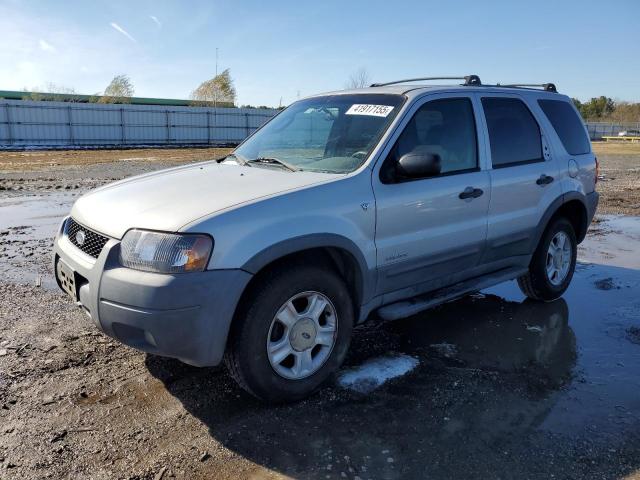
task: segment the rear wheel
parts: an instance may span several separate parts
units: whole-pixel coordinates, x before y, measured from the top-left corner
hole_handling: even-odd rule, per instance
[[[353,324],[353,306],[346,286],[341,278],[333,271],[317,266],[291,266],[278,268],[264,275],[246,297],[248,301],[246,305],[242,305],[235,320],[225,358],[225,362],[232,376],[248,392],[261,399],[274,402],[291,401],[303,398],[313,392],[342,364],[348,348]]]
[[[552,222],[543,235],[530,263],[528,273],[518,278],[518,284],[522,292],[528,297],[536,300],[551,301],[561,296],[570,284],[575,269],[577,250],[577,244],[575,232],[571,223],[565,217],[560,217]]]

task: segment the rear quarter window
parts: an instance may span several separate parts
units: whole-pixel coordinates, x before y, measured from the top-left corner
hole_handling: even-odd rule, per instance
[[[591,152],[589,139],[586,134],[582,121],[574,109],[568,102],[557,100],[538,100],[539,105],[557,133],[566,151],[572,155],[578,155]]]

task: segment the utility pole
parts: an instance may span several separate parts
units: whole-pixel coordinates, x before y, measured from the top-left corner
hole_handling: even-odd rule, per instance
[[[215,52],[215,78],[217,82],[218,70],[218,47],[216,47]],[[217,106],[217,88],[215,88],[214,91],[214,108],[218,107]]]

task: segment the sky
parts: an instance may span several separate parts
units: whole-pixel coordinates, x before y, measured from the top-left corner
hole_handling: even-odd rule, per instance
[[[78,93],[89,94],[101,93],[115,75],[127,74],[134,84],[136,97],[187,98],[200,83],[216,75],[216,46],[219,50],[218,71],[229,68],[236,87],[238,104],[279,106],[307,95],[344,88],[351,74],[364,67],[374,82],[422,76],[460,76],[477,73],[484,83],[556,83],[560,92],[584,100],[603,94],[618,100],[640,101],[640,62],[637,57],[640,43],[640,0],[537,0],[532,2],[476,0],[359,1],[292,1],[194,0],[184,1],[144,0],[24,0],[0,0],[0,90],[42,89],[50,84],[73,89]]]

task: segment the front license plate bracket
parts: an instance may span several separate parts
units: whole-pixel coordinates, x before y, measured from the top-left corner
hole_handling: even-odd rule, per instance
[[[67,265],[63,260],[58,260],[56,268],[56,274],[62,288],[62,289],[74,299],[74,301],[77,301],[77,293],[76,284],[75,273],[72,268]]]

